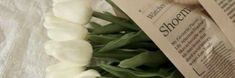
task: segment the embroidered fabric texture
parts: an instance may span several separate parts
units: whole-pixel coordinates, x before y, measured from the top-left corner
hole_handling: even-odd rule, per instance
[[[52,6],[52,1],[50,0],[0,0],[0,10],[1,8],[0,15],[0,78],[45,78],[45,70],[47,66],[51,65],[56,63],[56,60],[45,54],[43,46],[44,44],[48,39],[46,35],[46,31],[43,26],[42,24],[44,20],[43,21],[43,16],[45,15],[47,11],[49,11]],[[107,10],[111,10],[111,7],[107,5],[107,3],[103,0],[94,0],[94,9],[100,11]],[[97,21],[96,19],[93,20]]]

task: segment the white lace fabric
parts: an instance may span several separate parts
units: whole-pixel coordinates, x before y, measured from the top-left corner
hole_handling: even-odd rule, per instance
[[[43,45],[48,39],[45,28],[43,26],[43,20],[44,22],[43,16],[49,11],[52,6],[52,1],[50,0],[0,0],[0,78],[45,78],[45,70],[47,66],[51,65],[56,63],[56,60],[49,56],[45,53]],[[94,5],[94,9],[100,11],[110,11],[112,8],[103,0],[93,0]],[[97,18],[93,20],[97,21]]]
[[[43,47],[44,42],[47,40],[46,34],[45,30],[42,25],[43,19],[43,17],[42,17],[45,13],[50,7],[51,1],[47,0],[0,0],[0,78],[44,78],[45,72],[44,72],[47,66],[53,64],[54,64],[55,60],[45,54]]]

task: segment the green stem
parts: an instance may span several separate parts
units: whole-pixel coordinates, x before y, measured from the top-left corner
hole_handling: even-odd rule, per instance
[[[124,20],[121,20],[118,18],[114,16],[112,16],[98,12],[93,12],[93,16],[104,20],[118,24],[122,26],[131,30],[137,31],[141,29],[139,27],[129,23],[125,22],[122,21]]]

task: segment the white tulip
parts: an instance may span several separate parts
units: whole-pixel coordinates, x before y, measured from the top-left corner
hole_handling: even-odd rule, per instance
[[[49,41],[45,47],[47,51],[48,54],[50,54],[60,61],[70,63],[78,64],[82,66],[84,66],[88,65],[92,57],[92,53],[93,51],[92,47],[90,43],[84,40],[71,40],[69,41],[64,41],[60,42],[56,41]]]
[[[49,40],[51,41],[47,41],[44,46],[45,51],[47,54],[52,56],[52,54],[53,56],[56,51],[55,50],[60,48],[64,46],[59,45],[61,44],[55,41]]]
[[[57,17],[52,14],[54,13],[50,12],[45,15],[47,16],[44,16],[45,21],[44,22],[44,27],[48,29],[51,29],[61,27],[61,26],[63,27],[67,26],[65,27],[73,27],[82,26],[80,24],[74,23],[71,22]]]
[[[46,73],[46,78],[72,78],[83,72],[85,69],[85,67],[78,66],[71,64],[63,63],[59,63],[48,67],[46,71],[47,75]]]
[[[47,34],[50,39],[57,41],[61,41],[76,40],[81,40],[85,39],[88,33],[88,31],[85,27],[79,26],[81,27],[68,27],[62,28],[48,29]]]
[[[86,68],[77,64],[69,63],[64,62],[60,62],[60,63],[55,64],[48,67],[47,66],[46,72],[50,72],[61,71],[74,68],[81,68],[79,69],[83,70]]]
[[[77,76],[73,78],[96,78],[101,76],[100,73],[95,70],[89,69],[91,70],[88,70],[84,72],[83,72]]]
[[[55,4],[53,10],[54,15],[60,18],[73,22],[78,23],[84,25],[88,23],[92,15],[92,13],[91,0],[70,0],[72,1],[68,1]]]
[[[53,14],[48,14],[45,18],[44,26],[48,29],[48,37],[53,40],[58,41],[65,41],[70,40],[81,39],[85,39],[88,33],[88,30],[84,27],[78,24],[73,23],[59,18],[52,15]]]

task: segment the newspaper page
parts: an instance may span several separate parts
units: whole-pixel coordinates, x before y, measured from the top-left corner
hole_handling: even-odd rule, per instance
[[[200,2],[203,6],[206,9],[213,19],[214,19],[221,29],[225,34],[235,48],[235,35],[234,37],[235,31],[235,0],[200,0]]]
[[[140,26],[144,31],[158,46],[186,78],[228,78],[235,77],[234,66],[234,62],[235,54],[234,49],[229,41],[224,34],[212,20],[208,17],[202,13],[202,9],[200,7],[188,6],[176,4],[166,0],[113,0],[124,12]]]

